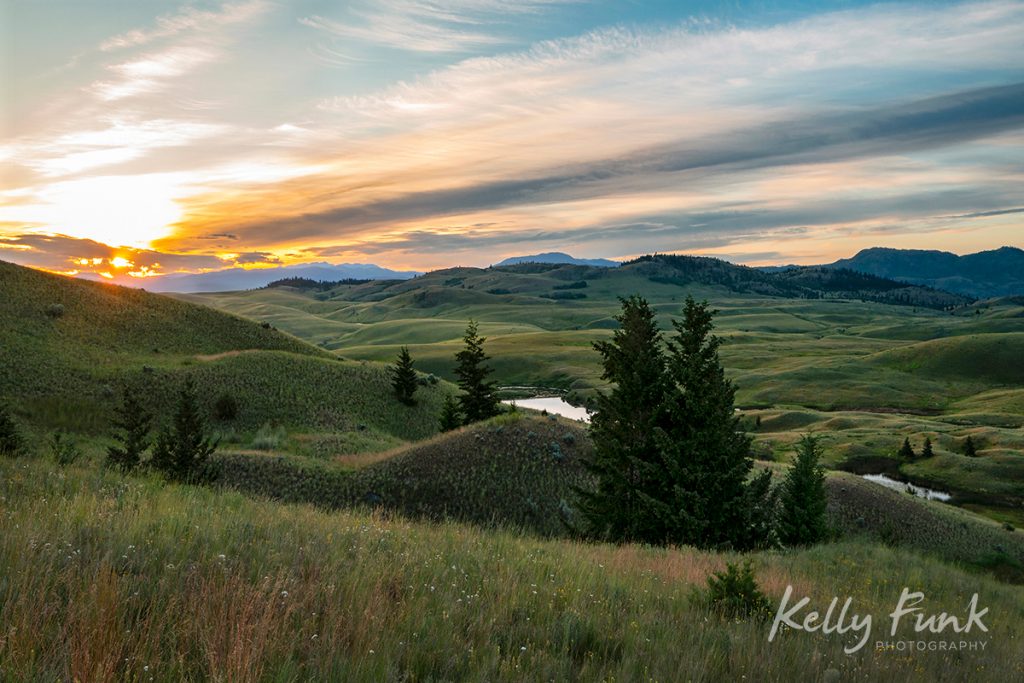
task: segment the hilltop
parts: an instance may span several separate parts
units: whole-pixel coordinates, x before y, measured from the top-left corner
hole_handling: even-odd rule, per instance
[[[506,258],[494,265],[501,266],[516,265],[522,263],[566,264],[601,267],[619,267],[619,262],[601,258],[591,259],[577,258],[562,252],[547,252],[538,254]]]
[[[952,253],[934,250],[875,248],[862,250],[852,257],[834,262],[825,267],[847,269],[905,282],[937,288],[976,298],[988,298],[1024,294],[1024,249],[1006,246],[998,249],[959,256]]]

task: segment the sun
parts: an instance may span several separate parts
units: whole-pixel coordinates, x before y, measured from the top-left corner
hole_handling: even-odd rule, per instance
[[[172,226],[181,219],[183,212],[176,200],[183,195],[178,179],[171,174],[151,174],[135,176],[109,176],[62,182],[50,186],[39,192],[38,202],[20,207],[18,219],[42,225],[46,231],[78,238],[88,239],[110,245],[148,249],[153,241],[168,237],[174,232]]]

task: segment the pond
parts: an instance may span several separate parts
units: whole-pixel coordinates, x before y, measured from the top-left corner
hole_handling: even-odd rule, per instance
[[[919,497],[931,500],[937,500],[945,502],[951,500],[952,496],[948,493],[941,491],[918,486],[904,482],[897,481],[883,474],[864,474],[863,478],[891,489],[902,492],[909,492]]]
[[[537,397],[502,401],[507,404],[513,404],[520,408],[526,408],[560,415],[575,420],[581,420],[589,423],[589,415],[584,408],[575,406],[558,397]]]

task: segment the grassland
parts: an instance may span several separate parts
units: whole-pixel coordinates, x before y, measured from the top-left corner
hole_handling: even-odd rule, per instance
[[[245,446],[265,427],[284,430],[288,444],[301,453],[316,453],[328,448],[351,453],[385,449],[433,435],[443,396],[453,390],[449,384],[425,382],[418,391],[416,407],[402,407],[391,397],[387,368],[375,363],[342,360],[270,325],[263,326],[245,318],[137,290],[56,276],[0,262],[0,315],[4,360],[0,367],[0,400],[7,400],[19,417],[41,437],[50,429],[59,428],[94,437],[109,433],[112,411],[125,384],[138,390],[146,407],[160,419],[169,414],[179,385],[190,376],[201,390],[201,404],[209,412],[217,398],[225,393],[237,399],[238,417],[216,425],[226,445]]]
[[[417,523],[375,514],[333,512],[247,499],[236,493],[168,485],[151,478],[127,478],[90,467],[59,470],[38,459],[0,462],[0,577],[0,678],[19,681],[86,680],[152,681],[435,680],[735,680],[790,681],[797,670],[803,680],[940,681],[1007,681],[1023,675],[1019,626],[1024,620],[1024,600],[1019,589],[907,551],[854,539],[807,550],[754,555],[757,578],[776,604],[788,584],[822,610],[834,595],[852,596],[857,613],[875,615],[874,640],[888,631],[886,618],[904,586],[925,591],[929,609],[962,613],[973,592],[989,611],[983,652],[876,652],[872,644],[852,656],[842,653],[851,637],[787,631],[768,643],[769,624],[723,618],[698,597],[707,576],[735,557],[686,549],[657,549],[540,540],[511,531],[482,530],[453,523]],[[918,639],[907,627],[898,637]]]
[[[561,388],[573,401],[584,402],[601,386],[598,358],[590,344],[611,334],[619,295],[640,292],[652,302],[665,329],[687,294],[710,300],[718,310],[717,331],[724,339],[722,361],[738,388],[737,401],[752,421],[761,416],[764,426],[757,434],[761,454],[785,461],[798,434],[811,430],[825,437],[830,466],[857,469],[869,462],[899,477],[955,493],[957,503],[1015,525],[1024,525],[1024,442],[1020,431],[1024,424],[1024,310],[1019,299],[987,301],[949,311],[848,300],[782,298],[734,291],[720,285],[667,283],[630,273],[586,279],[586,286],[571,290],[587,298],[561,301],[544,298],[568,283],[579,283],[580,269],[533,266],[521,269],[450,269],[405,282],[343,286],[314,294],[285,289],[189,296],[194,300],[265,320],[347,358],[387,361],[406,343],[421,368],[449,379],[466,319],[479,319],[498,380],[505,385]],[[926,437],[935,442],[937,456],[927,461],[901,463],[892,457],[905,437],[919,449]],[[967,435],[982,446],[979,459],[961,456]]]

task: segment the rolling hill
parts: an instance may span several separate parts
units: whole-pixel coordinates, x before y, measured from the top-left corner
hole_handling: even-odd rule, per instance
[[[135,289],[74,279],[0,262],[0,355],[0,399],[9,402],[21,417],[40,428],[61,427],[84,433],[105,433],[122,383],[137,386],[158,417],[167,413],[183,377],[195,378],[207,408],[224,392],[237,398],[239,416],[221,427],[240,439],[270,421],[286,429],[337,438],[357,433],[364,448],[395,445],[405,440],[422,438],[436,432],[436,416],[447,385],[425,383],[418,393],[419,405],[404,411],[391,410],[387,369],[377,364],[342,360],[274,327],[206,307]]]

